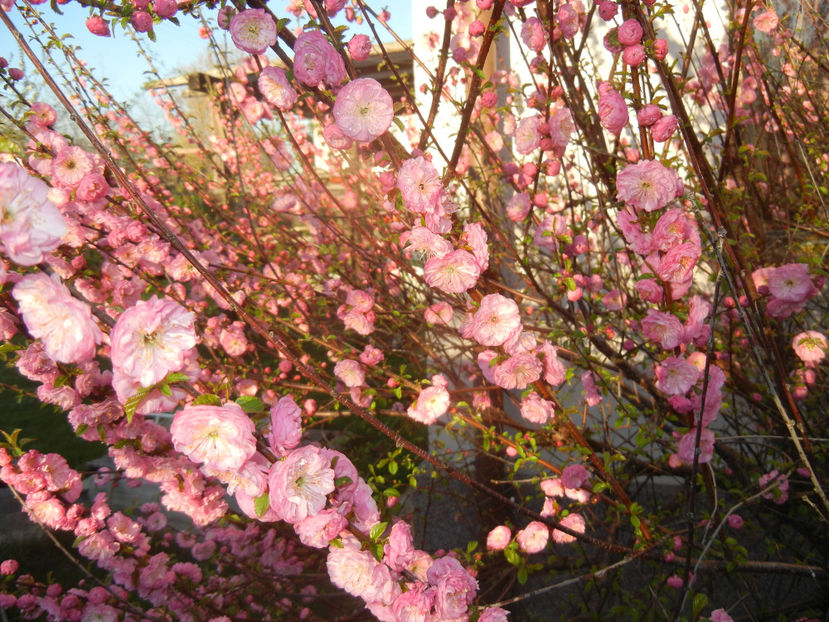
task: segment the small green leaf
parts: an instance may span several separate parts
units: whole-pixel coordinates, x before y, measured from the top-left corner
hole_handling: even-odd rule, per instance
[[[258,517],[262,517],[265,513],[269,507],[269,495],[267,492],[254,499],[254,508],[256,513]]]
[[[708,598],[706,594],[702,593],[697,593],[694,597],[692,603],[692,619],[698,619],[702,610],[703,610],[708,603]]]
[[[221,406],[221,399],[217,395],[211,394],[203,394],[194,399],[193,405],[202,405]]]
[[[395,460],[388,463],[388,470],[390,474],[395,475],[398,471],[398,465]]]
[[[341,537],[338,536],[329,542],[329,546],[336,548],[344,548]]]
[[[334,483],[337,488],[351,484],[352,482],[351,478],[347,476],[342,476],[344,477],[337,478]]]
[[[171,384],[177,382],[189,381],[190,377],[186,374],[179,372],[172,372],[166,376],[163,382]]]
[[[371,528],[369,536],[370,536],[371,540],[375,541],[382,536],[388,526],[388,522],[382,522],[375,525]]]
[[[245,413],[251,414],[263,412],[265,408],[265,404],[258,398],[254,396],[240,396],[235,400]]]
[[[158,388],[163,395],[168,397],[172,397],[172,391],[168,383],[161,383],[158,387]]]

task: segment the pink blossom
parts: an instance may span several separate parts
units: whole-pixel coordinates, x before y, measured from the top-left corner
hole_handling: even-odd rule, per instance
[[[776,504],[783,504],[788,499],[789,481],[785,473],[780,473],[775,469],[759,477],[758,481],[758,485],[762,490],[771,484],[774,487],[769,491],[763,493],[763,498],[772,501]]]
[[[562,36],[566,39],[572,39],[578,32],[580,24],[578,12],[570,2],[560,5],[556,15],[556,23],[561,32]]]
[[[282,457],[299,444],[302,434],[301,411],[290,394],[281,398],[270,410],[270,431],[266,437],[270,448],[277,457]]]
[[[537,17],[534,16],[527,19],[522,26],[521,31],[521,39],[528,48],[538,53],[544,48],[546,41],[543,26]]]
[[[438,325],[449,325],[454,317],[454,312],[450,304],[446,302],[438,302],[427,308],[424,312],[424,318],[428,323]]]
[[[657,380],[656,386],[659,390],[668,395],[684,395],[696,383],[700,375],[699,369],[685,359],[678,357],[668,357],[655,367],[655,372]]]
[[[601,82],[599,88],[598,110],[601,124],[605,129],[618,136],[627,124],[629,119],[627,106],[623,98],[613,87],[609,82]]]
[[[354,596],[359,597],[366,595],[374,589],[374,571],[379,565],[370,552],[361,550],[358,543],[350,541],[354,538],[344,540],[344,547],[330,547],[327,562],[328,573],[332,583]]]
[[[768,289],[772,296],[783,301],[794,302],[803,302],[818,292],[810,279],[807,264],[797,263],[783,265],[773,269],[768,275]]]
[[[407,413],[409,417],[426,425],[430,425],[436,422],[439,417],[446,413],[451,402],[450,395],[444,386],[431,386],[422,391],[415,402],[408,408]]]
[[[641,320],[642,332],[646,339],[659,343],[663,350],[668,350],[675,348],[682,342],[683,328],[678,318],[671,313],[659,311],[651,308],[648,312],[647,316]]]
[[[88,17],[85,23],[86,27],[90,33],[97,36],[108,37],[110,36],[109,22],[98,15]]]
[[[399,169],[397,186],[400,190],[405,206],[410,210],[417,213],[424,213],[436,207],[440,199],[443,189],[442,183],[438,174],[432,163],[422,156],[405,160]]]
[[[262,70],[258,79],[258,87],[260,92],[267,102],[283,111],[291,109],[297,101],[298,95],[288,80],[283,68],[268,66]]]
[[[34,337],[42,340],[46,354],[55,361],[66,363],[79,363],[93,358],[103,336],[92,317],[91,311],[88,305],[72,297],[66,287],[55,278],[51,278],[42,273],[25,275],[13,288],[12,295],[18,302],[20,314],[30,334]]]
[[[579,464],[573,464],[564,468],[561,474],[561,482],[564,487],[570,489],[580,489],[590,478],[590,472],[583,466]]]
[[[149,387],[161,381],[168,373],[181,370],[196,343],[194,315],[174,301],[154,296],[146,301],[141,301],[121,314],[110,334],[112,365],[127,377],[139,383],[144,387]]]
[[[602,397],[599,393],[595,381],[595,374],[591,371],[583,372],[580,377],[585,393],[585,400],[588,406],[592,407],[597,405],[602,401]]]
[[[487,536],[486,544],[487,550],[494,551],[504,550],[511,540],[511,530],[506,525],[501,525],[492,529]]]
[[[582,515],[577,513],[570,513],[559,522],[562,526],[580,534],[584,534],[585,530],[585,521]],[[575,542],[576,538],[558,529],[553,529],[552,534],[553,540],[560,544]]]
[[[294,71],[298,82],[314,88],[323,82],[330,86],[339,86],[346,76],[343,60],[322,32],[318,30],[304,30],[297,38],[294,45]]]
[[[617,198],[638,209],[650,212],[665,206],[668,202],[681,195],[685,191],[681,181],[675,171],[666,167],[656,160],[643,160],[633,164],[629,164],[616,175]]]
[[[176,413],[170,428],[173,445],[176,450],[188,456],[193,462],[202,463],[216,470],[231,470],[240,468],[256,451],[255,427],[253,422],[236,403],[229,403],[222,406],[214,406],[204,405],[188,406]]]
[[[634,45],[640,43],[643,35],[643,28],[636,19],[628,19],[620,25],[617,31],[617,36],[619,43],[625,46]]]
[[[471,249],[480,272],[485,272],[489,265],[489,250],[487,244],[487,234],[481,223],[468,223],[464,225],[463,234],[461,238],[461,242],[466,244]]]
[[[93,172],[84,176],[79,183],[76,190],[76,200],[90,202],[94,202],[102,199],[110,192],[110,187],[103,175],[99,173]]]
[[[624,47],[622,58],[623,62],[628,65],[634,67],[638,66],[646,59],[646,52],[644,46],[640,44]]]
[[[334,368],[334,375],[349,388],[359,387],[365,384],[365,372],[359,362],[351,359],[344,359],[337,362]]]
[[[408,234],[401,235],[401,243],[405,238],[406,250],[424,255],[428,258],[435,257],[441,257],[454,250],[452,243],[447,240],[442,236],[434,233],[425,227],[419,226],[414,226]]]
[[[93,166],[92,160],[89,156],[82,148],[75,146],[67,146],[59,152],[53,161],[52,170],[55,179],[61,184],[67,187],[75,188],[79,183],[83,177],[92,172]]]
[[[524,220],[529,213],[531,207],[530,196],[526,193],[519,193],[512,196],[507,204],[506,211],[507,217],[514,222],[520,222]]]
[[[10,162],[0,163],[0,238],[5,252],[13,262],[25,266],[33,266],[43,261],[44,255],[57,248],[67,231],[67,224],[60,212],[48,197],[49,189],[44,182],[27,174],[24,168]]]
[[[754,17],[753,22],[755,28],[765,33],[770,34],[776,30],[779,23],[779,19],[777,13],[772,9],[768,9],[760,13]]]
[[[222,329],[219,335],[219,343],[228,355],[235,357],[241,356],[247,352],[248,343],[244,333],[244,322],[235,322]]]
[[[349,149],[353,145],[354,141],[342,131],[338,125],[333,123],[326,126],[323,130],[323,138],[328,146],[334,149],[342,150]]]
[[[666,115],[657,120],[652,126],[651,130],[654,141],[659,142],[664,142],[670,139],[676,130],[678,123],[677,118],[673,115]]]
[[[392,526],[387,540],[384,546],[384,555],[383,562],[396,572],[401,572],[409,567],[415,556],[415,552],[410,525],[404,521],[398,521]]]
[[[549,530],[543,523],[536,521],[532,521],[523,529],[516,534],[516,539],[520,549],[525,552],[531,554],[537,553],[543,550],[547,545],[549,537]]]
[[[638,221],[637,215],[631,209],[626,207],[617,211],[617,223],[623,234],[631,250],[641,255],[649,255],[653,250],[652,234],[644,232]]]
[[[543,352],[545,358],[544,371],[544,380],[552,386],[557,386],[566,380],[566,371],[561,361],[558,357],[556,347],[548,341],[545,340],[541,346],[541,352]]]
[[[710,615],[710,622],[733,622],[733,618],[727,613],[725,609],[720,608],[712,611]]]
[[[542,364],[534,353],[525,352],[511,356],[505,361],[496,366],[492,372],[494,383],[505,389],[518,389],[522,390],[540,378],[542,370]]]
[[[160,17],[166,19],[174,16],[177,11],[178,7],[176,0],[153,0],[153,11]]]
[[[575,126],[572,119],[572,114],[568,108],[559,108],[551,116],[548,123],[550,127],[550,138],[552,142],[552,150],[558,158],[563,155],[571,136],[575,130]]]
[[[153,19],[151,14],[145,11],[134,11],[130,19],[130,23],[137,32],[141,33],[150,32],[153,27]]]
[[[701,254],[701,248],[698,242],[687,242],[677,245],[672,248],[662,257],[656,270],[657,275],[665,282],[678,284],[683,283],[691,279],[693,274],[693,270]]]
[[[462,293],[473,287],[476,283],[480,273],[475,257],[469,252],[462,250],[455,250],[441,257],[434,257],[428,260],[424,267],[424,278],[428,285],[448,293]]]
[[[523,155],[529,154],[539,147],[541,142],[541,135],[539,131],[539,126],[544,120],[540,114],[522,119],[519,123],[515,131],[513,138],[516,152]]]
[[[550,402],[541,398],[536,392],[533,392],[522,399],[520,407],[521,416],[531,422],[540,425],[544,425],[548,420],[554,416],[554,405]]]
[[[647,104],[640,109],[637,113],[637,120],[640,126],[645,127],[651,126],[659,120],[662,116],[662,111],[656,104]]]
[[[521,325],[520,313],[517,305],[514,300],[509,299],[499,294],[489,294],[484,296],[477,311],[475,312],[471,326],[472,338],[482,345],[489,346],[502,345]]]
[[[398,595],[392,604],[391,608],[396,617],[399,622],[428,622],[431,618],[432,607],[435,599],[435,595],[434,590],[428,589],[422,584]]]
[[[744,523],[742,517],[738,514],[730,514],[727,518],[727,522],[730,528],[739,530],[743,527]]]
[[[345,135],[359,142],[370,142],[377,138],[387,131],[392,121],[394,114],[393,103],[390,95],[377,81],[371,78],[360,78],[350,82],[343,87],[338,94],[333,109],[333,115],[337,125]]]
[[[371,41],[367,35],[362,34],[358,34],[353,36],[347,45],[350,54],[353,60],[359,62],[367,59],[370,55],[372,46]]]
[[[315,515],[325,507],[328,494],[334,491],[335,472],[330,466],[330,459],[325,456],[319,448],[307,444],[291,452],[286,458],[273,464],[270,471],[269,484],[270,506],[281,519],[291,523],[295,523],[309,516]]]
[[[276,25],[272,17],[263,9],[247,9],[237,14],[231,19],[229,27],[232,40],[236,47],[251,54],[262,54],[270,47],[276,44],[277,38]]]
[[[810,330],[798,334],[793,338],[792,346],[797,356],[804,362],[813,364],[820,361],[826,356],[827,348],[827,339],[821,332]]]
[[[314,515],[305,517],[294,525],[297,535],[302,543],[313,548],[326,548],[332,540],[338,536],[341,531],[347,527],[348,521],[337,509],[325,509]]]
[[[694,458],[697,428],[692,428],[681,437],[678,443],[677,457],[683,464],[693,464]],[[703,428],[700,433],[700,453],[698,459],[698,463],[702,464],[708,462],[712,459],[715,440],[715,436],[713,432],[707,428]]]
[[[506,610],[499,607],[488,607],[482,611],[478,619],[478,622],[508,622],[508,618],[509,612]]]
[[[668,210],[660,216],[653,230],[652,239],[653,248],[663,252],[667,252],[677,245],[683,242],[699,240],[699,234],[697,230],[696,223],[687,216],[683,208],[673,208]]]
[[[468,606],[474,599],[477,588],[477,583],[460,564],[456,559],[449,557],[444,557],[435,561],[427,572],[427,579],[431,585],[435,586],[437,594],[435,610],[439,617],[449,619],[461,617],[467,612]]]
[[[599,11],[599,15],[602,20],[607,21],[611,21],[615,16],[618,10],[618,5],[615,1],[611,0],[602,0],[598,3]]]

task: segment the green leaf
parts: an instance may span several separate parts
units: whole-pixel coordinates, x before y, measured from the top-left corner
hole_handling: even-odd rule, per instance
[[[396,488],[392,487],[388,488],[383,491],[383,495],[386,497],[399,497],[400,493]]]
[[[133,417],[137,408],[144,400],[151,389],[149,388],[142,388],[134,395],[127,400],[124,406],[125,413],[128,423],[131,423]]]
[[[347,476],[342,476],[344,477],[337,478],[334,483],[337,488],[351,484],[352,482],[351,478]]]
[[[393,116],[393,121],[398,128],[402,131],[405,131],[405,127],[402,121],[399,117],[395,116],[394,118]]]
[[[189,381],[190,377],[186,374],[179,372],[172,372],[164,378],[163,382],[168,383],[172,383],[185,381]]]
[[[165,396],[170,397],[172,397],[172,391],[168,383],[161,383],[158,387],[159,391]]]
[[[262,517],[268,509],[269,505],[269,494],[266,492],[254,499],[254,508],[256,513],[258,517]]]
[[[202,405],[221,406],[221,399],[217,395],[211,394],[203,394],[194,399],[193,405]]]
[[[708,597],[703,593],[697,593],[694,597],[692,603],[692,619],[698,619],[702,610],[703,610],[708,603]]]
[[[521,585],[525,584],[528,578],[528,575],[527,570],[525,567],[521,567],[518,571],[517,576],[518,581]]]
[[[375,525],[371,528],[369,536],[371,540],[375,541],[382,536],[388,526],[388,522],[382,522]]]
[[[336,548],[344,548],[341,537],[339,536],[329,541],[329,546]]]
[[[258,398],[254,396],[240,396],[235,401],[242,409],[245,413],[251,414],[263,412],[265,408],[265,404]]]
[[[395,460],[388,463],[388,470],[390,474],[395,475],[398,471],[398,465]]]

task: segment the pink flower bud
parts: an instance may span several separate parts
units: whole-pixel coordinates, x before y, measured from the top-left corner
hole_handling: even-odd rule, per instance
[[[620,44],[627,46],[634,45],[640,43],[643,35],[643,31],[642,27],[636,19],[628,19],[618,28],[617,35]]]
[[[175,0],[153,0],[153,10],[158,16],[166,19],[172,17],[177,11],[178,6]]]
[[[641,127],[649,127],[658,121],[662,116],[662,112],[658,106],[654,104],[647,104],[637,112],[637,121]]]
[[[17,81],[20,80],[24,77],[24,71],[18,68],[9,68],[8,71],[9,77],[13,80]]]
[[[97,36],[108,37],[110,36],[109,22],[105,20],[100,16],[90,16],[86,21],[85,24],[89,32]]]
[[[149,32],[153,27],[153,20],[151,15],[144,11],[136,11],[132,16],[130,22],[135,30],[142,33]]]
[[[677,127],[677,118],[673,115],[668,115],[659,119],[652,127],[652,135],[655,142],[665,142],[673,135]]]
[[[626,65],[635,66],[633,67],[640,65],[645,59],[646,55],[644,47],[640,44],[634,44],[626,47],[623,52],[622,58]]]
[[[476,19],[469,25],[468,30],[470,36],[476,37],[480,36],[484,33],[485,29],[485,25],[481,21]]]
[[[667,54],[668,50],[668,45],[665,39],[660,38],[654,41],[654,58],[658,60],[664,60]]]
[[[352,37],[348,44],[348,49],[351,56],[355,61],[363,61],[369,57],[371,50],[371,41],[367,35],[359,34]]]
[[[617,12],[618,8],[617,3],[611,0],[604,0],[599,3],[599,7],[598,10],[600,18],[605,21],[609,21],[613,19]]]

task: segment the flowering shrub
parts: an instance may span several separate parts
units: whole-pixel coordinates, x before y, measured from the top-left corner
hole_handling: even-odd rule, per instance
[[[412,85],[377,35],[390,18],[356,0],[290,2],[297,29],[274,6],[160,2],[90,4],[89,32],[106,37],[117,24],[150,38],[156,21],[203,16],[228,32],[245,59],[235,68],[220,53],[221,77],[210,89],[217,123],[204,135],[168,88],[154,93],[181,142],[174,145],[145,133],[81,63],[38,8],[3,1],[1,19],[50,91],[51,104],[30,101],[16,85],[24,74],[0,62],[6,115],[18,138],[0,165],[4,358],[36,386],[37,398],[61,409],[80,438],[105,443],[113,468],[92,478],[57,454],[33,449],[11,429],[0,447],[0,477],[41,527],[72,535],[79,565],[95,568],[78,586],[39,583],[13,560],[3,561],[0,607],[57,620],[141,620],[320,619],[365,614],[391,621],[527,619],[543,598],[555,598],[562,616],[635,617],[657,609],[672,619],[764,617],[781,605],[754,582],[758,572],[800,581],[798,601],[786,600],[786,609],[807,617],[826,607],[826,560],[820,532],[829,516],[823,241],[826,236],[826,62],[806,41],[822,34],[765,5],[726,7],[720,43],[700,12],[681,34],[668,3],[469,1],[413,9],[435,27],[401,48],[417,67]],[[101,489],[109,480],[156,486],[161,501],[122,509]],[[457,503],[439,499],[439,520],[421,508],[433,478],[464,486]],[[424,540],[423,531],[448,529],[450,515],[467,528],[450,553]],[[374,43],[389,77],[383,82],[362,73]],[[5,13],[18,9],[35,33],[33,50]],[[54,128],[68,116],[84,138],[73,143]],[[38,59],[60,55],[80,73],[72,77]],[[367,24],[375,39],[350,30]],[[217,46],[212,23],[203,35]]]

